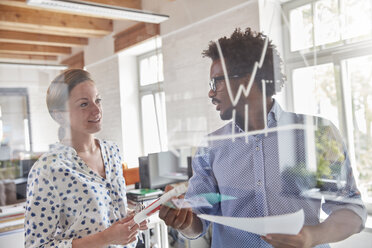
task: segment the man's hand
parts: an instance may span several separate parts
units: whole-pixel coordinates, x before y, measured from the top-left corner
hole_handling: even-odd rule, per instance
[[[179,230],[184,230],[190,227],[192,223],[193,219],[193,214],[191,208],[185,208],[177,209],[162,205],[161,209],[160,207],[159,217],[164,220],[165,224]],[[165,192],[167,192],[174,188],[169,185],[165,187]],[[180,199],[184,197],[182,196],[181,195]]]
[[[363,223],[361,218],[356,214],[352,211],[348,209],[341,209],[332,213],[326,220],[319,224],[314,226],[304,226],[298,235],[269,234],[261,238],[272,245],[276,248],[283,247],[302,247],[306,248],[322,244],[336,242],[343,240],[347,238],[353,234],[360,231]]]
[[[295,235],[275,234],[269,234],[265,236],[260,237],[275,248],[293,248],[308,248],[312,247],[312,234],[311,230],[315,227],[309,226],[304,226],[301,230],[299,234]]]

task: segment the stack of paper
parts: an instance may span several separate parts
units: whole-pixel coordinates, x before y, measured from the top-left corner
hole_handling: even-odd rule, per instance
[[[242,230],[260,235],[273,234],[284,234],[295,235],[299,233],[303,226],[304,222],[304,213],[302,209],[297,212],[283,215],[272,216],[252,218],[243,218],[233,217],[217,216],[201,214],[197,217],[213,222],[232,227]]]
[[[17,229],[23,228],[24,224],[24,216],[25,210],[24,205],[26,204],[22,203],[24,204],[9,206],[5,206],[0,208],[0,233],[11,231]]]
[[[163,191],[158,189],[135,189],[127,192],[127,198],[134,201],[142,201],[155,199],[159,197],[159,196],[163,194]]]

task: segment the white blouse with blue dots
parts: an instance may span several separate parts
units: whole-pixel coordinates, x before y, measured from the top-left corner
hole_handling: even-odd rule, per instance
[[[72,247],[72,240],[102,231],[120,219],[126,217],[127,209],[126,188],[122,168],[122,162],[118,146],[111,142],[99,140],[103,160],[105,168],[106,178],[102,177],[88,167],[72,147],[67,146],[57,143],[33,165],[28,178],[27,201],[25,216],[25,247]],[[125,247],[135,247],[137,242],[133,242]],[[123,247],[112,245],[108,247]]]

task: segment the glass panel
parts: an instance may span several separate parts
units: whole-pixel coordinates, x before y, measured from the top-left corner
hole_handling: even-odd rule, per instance
[[[337,103],[338,99],[337,98],[336,86],[334,74],[334,68],[332,63],[308,67],[296,69],[293,72],[293,85],[294,107],[295,112],[298,112],[313,115],[320,115],[325,117],[333,122],[338,128],[339,123]]]
[[[147,58],[140,60],[140,84],[141,86],[149,84],[148,82],[150,81],[149,76],[149,72],[148,74],[149,68],[149,59]]]
[[[371,24],[372,20],[371,5],[371,0],[341,0],[341,18],[343,25],[342,39],[348,39],[362,36],[367,35],[371,33]]]
[[[161,151],[159,136],[157,121],[155,111],[155,105],[154,98],[152,94],[148,94],[150,95],[144,95],[141,100],[142,112],[142,118],[144,145],[144,150],[145,154],[157,152]]]
[[[156,54],[149,57],[140,60],[140,85],[143,86],[163,81],[163,72],[162,68],[163,68],[162,54]]]
[[[24,125],[28,125],[27,118],[27,108],[25,96],[21,95],[2,95],[0,99],[0,104],[2,108],[2,113],[1,117],[2,123],[2,134],[0,138],[1,146],[0,161],[9,160],[14,158],[18,158],[23,154],[30,151],[30,141],[28,135],[29,135],[28,128]]]
[[[311,6],[312,5],[308,4],[290,11],[290,27],[291,47],[291,51],[295,51],[312,47],[313,45],[313,22]]]
[[[168,149],[167,133],[166,117],[165,100],[165,96],[164,92],[157,92],[159,93],[155,93],[155,97],[156,109],[159,122],[159,127],[161,142],[161,150],[163,151]]]
[[[160,82],[164,81],[163,66],[163,56],[161,52],[159,55],[158,53],[158,70],[157,74],[158,76],[158,80],[156,81]]]
[[[372,85],[372,56],[368,56],[346,60],[347,76],[351,86],[352,100],[352,109],[354,129],[353,130],[356,161],[357,167],[360,174],[359,175],[360,190],[362,191],[363,196],[368,198],[368,201],[372,202],[372,168],[371,164],[372,158]]]
[[[338,0],[323,0],[321,1],[317,1],[315,4],[314,22],[315,44],[316,46],[334,42],[340,40],[340,26],[339,21]]]

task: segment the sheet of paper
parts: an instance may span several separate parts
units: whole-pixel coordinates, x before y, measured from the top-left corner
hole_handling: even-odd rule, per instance
[[[230,217],[209,215],[201,214],[197,216],[201,218],[213,222],[232,227],[242,230],[260,235],[264,235],[272,233],[281,234],[288,234],[295,235],[299,233],[303,226],[304,222],[304,213],[302,209],[294,213],[282,215],[262,217],[252,218],[246,218]]]

